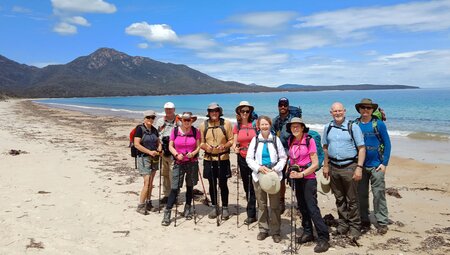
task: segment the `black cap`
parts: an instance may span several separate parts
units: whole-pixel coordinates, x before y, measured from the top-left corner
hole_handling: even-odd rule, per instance
[[[285,104],[289,105],[289,100],[285,97],[283,97],[279,99],[278,105],[283,104]]]

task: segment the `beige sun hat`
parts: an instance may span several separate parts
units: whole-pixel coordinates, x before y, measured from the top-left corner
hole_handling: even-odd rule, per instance
[[[277,173],[274,171],[272,171],[265,174],[261,173],[258,174],[258,177],[261,188],[263,190],[269,194],[275,194],[279,192],[280,188],[280,180]]]
[[[330,192],[331,188],[330,182],[331,178],[330,177],[327,179],[325,178],[322,171],[318,171],[317,173],[316,171],[317,185],[317,191],[321,193],[322,194],[326,194]]]
[[[193,112],[183,112],[183,114],[181,116],[182,119],[190,119],[193,124],[197,119],[197,116],[195,116],[191,113]]]
[[[145,117],[150,116],[156,116],[156,112],[153,110],[147,110],[143,112],[143,116]]]
[[[374,103],[371,99],[367,98],[363,98],[360,103],[359,103],[355,105],[355,108],[359,114],[360,110],[360,107],[364,105],[371,106],[374,111],[378,108],[378,104]]]
[[[249,107],[251,113],[252,112],[254,111],[254,107],[251,105],[250,104],[248,101],[241,101],[237,107],[235,109],[236,114],[239,114],[240,113],[240,109],[243,107]]]

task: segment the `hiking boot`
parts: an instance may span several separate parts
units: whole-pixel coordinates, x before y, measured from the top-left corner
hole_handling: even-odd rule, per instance
[[[296,243],[302,244],[313,241],[314,239],[313,235],[305,234],[304,234],[296,240],[298,242]]]
[[[164,213],[162,222],[161,223],[162,226],[168,226],[170,225],[171,211],[170,209],[164,209]]]
[[[280,235],[278,234],[274,234],[272,237],[274,242],[277,243],[281,242],[281,240],[282,240]]]
[[[321,253],[325,252],[329,249],[330,245],[329,245],[328,241],[324,240],[319,240],[317,244],[314,248],[314,252],[317,253]]]
[[[371,223],[369,222],[363,221],[361,225],[361,231],[362,233],[366,233],[370,231],[371,227]]]
[[[261,241],[267,238],[268,237],[268,233],[264,232],[259,232],[257,236],[257,240],[260,240]]]
[[[228,208],[229,207],[223,206],[222,209],[222,219],[226,220],[229,219],[230,215]]]
[[[168,200],[168,197],[163,197],[160,201],[159,200],[160,204],[167,204]]]
[[[152,202],[149,200],[147,201],[146,202],[145,207],[147,211],[151,211],[153,208]]]
[[[149,214],[148,213],[146,209],[146,204],[142,203],[144,204],[139,204],[136,210],[138,213],[145,215]]]
[[[387,233],[388,229],[389,228],[385,225],[381,225],[377,228],[377,232],[379,235],[383,235]]]
[[[208,215],[208,218],[213,219],[214,219],[218,216],[219,212],[218,214],[218,210],[217,206],[212,206],[212,209]]]
[[[188,220],[191,220],[193,218],[193,214],[191,205],[186,204],[184,208],[184,212],[183,213],[184,217]]]
[[[254,217],[248,217],[248,218],[244,220],[244,224],[246,225],[250,225],[250,224],[255,222],[258,220]]]

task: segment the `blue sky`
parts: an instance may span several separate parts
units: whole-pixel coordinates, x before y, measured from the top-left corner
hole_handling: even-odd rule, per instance
[[[144,56],[160,61],[186,65],[219,79],[273,86],[289,83],[313,85],[356,84],[366,83],[379,84],[403,84],[424,87],[450,87],[450,0],[422,1],[350,1],[327,0],[323,1],[263,1],[259,0],[233,1],[214,0],[202,1],[98,0],[1,0],[0,5],[0,54],[17,62],[42,67],[51,64],[65,64],[80,56],[88,55],[100,47],[109,47],[133,56]]]

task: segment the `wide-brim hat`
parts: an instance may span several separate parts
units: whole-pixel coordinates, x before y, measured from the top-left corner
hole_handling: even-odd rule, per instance
[[[258,176],[259,182],[262,190],[269,194],[275,194],[279,192],[281,183],[277,173],[274,171],[272,171],[265,174],[259,172]]]
[[[360,112],[360,109],[359,108],[364,105],[367,105],[372,107],[374,111],[378,108],[378,104],[374,103],[373,102],[371,99],[367,98],[363,98],[360,103],[356,104],[355,107],[358,113]]]
[[[156,112],[153,110],[147,110],[143,112],[143,116],[145,117],[150,116],[155,116],[156,118]]]
[[[183,112],[182,116],[181,114],[181,119],[190,119],[192,123],[196,121],[197,120],[197,116],[195,116],[191,113],[193,112]]]
[[[218,103],[214,102],[213,102],[209,104],[207,109],[208,111],[207,115],[205,116],[209,117],[209,110],[219,109],[219,115],[221,116],[223,115],[223,111],[222,107],[220,107]]]
[[[291,119],[286,125],[286,131],[289,133],[291,133],[291,125],[295,123],[302,124],[303,124],[304,128],[306,128],[306,125],[302,119],[303,118],[295,117]]]
[[[251,105],[250,104],[248,101],[241,101],[238,106],[237,106],[235,110],[236,114],[240,114],[240,109],[244,107],[249,107],[250,111],[252,112],[254,111],[254,107]]]
[[[326,194],[330,192],[331,188],[330,182],[331,178],[330,177],[327,179],[325,178],[322,171],[318,171],[317,173],[316,171],[317,185],[317,191],[323,194]]]

